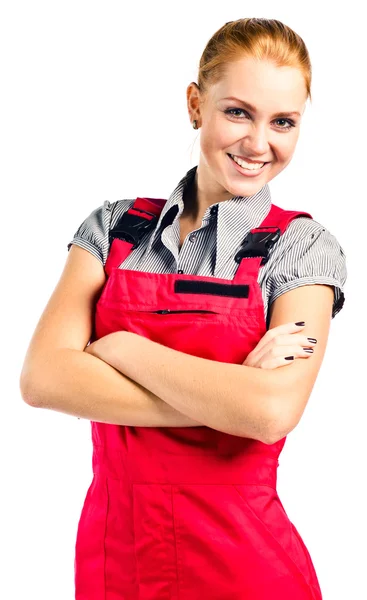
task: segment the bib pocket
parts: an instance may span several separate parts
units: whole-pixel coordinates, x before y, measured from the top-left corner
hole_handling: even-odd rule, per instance
[[[102,311],[97,305],[96,335],[97,339],[114,332],[121,331],[129,331],[176,350],[202,358],[241,365],[254,346],[254,333],[258,330],[259,324],[255,315],[245,311],[228,313],[224,312],[213,312],[218,309],[208,310],[200,309],[193,306],[186,308],[179,306],[168,308],[140,307],[122,307],[105,304]]]

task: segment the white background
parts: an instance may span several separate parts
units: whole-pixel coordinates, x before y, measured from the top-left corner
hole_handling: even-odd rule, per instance
[[[306,41],[313,66],[313,103],[306,108],[296,153],[290,165],[270,185],[273,202],[285,208],[308,211],[337,237],[347,255],[348,276],[345,306],[333,321],[325,358],[309,403],[298,427],[289,435],[278,468],[278,495],[310,551],[325,600],[361,600],[367,598],[366,569],[366,464],[365,277],[367,225],[365,217],[366,97],[362,91],[366,72],[365,23],[355,1],[343,5],[343,12],[332,2],[297,3],[289,1],[245,3],[182,2],[52,1],[14,2],[3,3],[0,16],[1,114],[2,357],[1,511],[0,536],[1,563],[0,596],[5,599],[69,600],[73,598],[74,542],[82,504],[92,477],[90,422],[53,411],[31,408],[20,398],[19,377],[26,349],[40,316],[60,276],[67,257],[67,244],[82,221],[104,201],[143,196],[167,198],[186,171],[198,162],[200,133],[191,128],[186,105],[186,86],[196,79],[200,56],[211,35],[227,21],[249,16],[276,18],[291,26]]]

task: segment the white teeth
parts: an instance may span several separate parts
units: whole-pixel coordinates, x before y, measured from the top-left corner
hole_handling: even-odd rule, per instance
[[[250,170],[257,170],[261,168],[265,163],[258,164],[250,163],[249,163],[244,160],[237,157],[233,155],[230,155],[236,163],[240,165],[243,168]]]

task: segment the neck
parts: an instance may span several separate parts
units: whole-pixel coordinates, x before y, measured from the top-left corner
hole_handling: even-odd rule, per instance
[[[187,185],[184,191],[183,196],[184,209],[181,218],[186,219],[189,221],[195,222],[198,220],[199,212],[197,193],[196,174],[191,183]]]
[[[201,222],[207,208],[216,202],[216,201],[212,193],[207,192],[199,187],[199,175],[197,170],[191,182],[187,185],[183,195],[184,209],[182,214],[182,218],[194,224],[194,223]]]
[[[197,168],[194,176],[189,184],[187,185],[183,194],[184,209],[181,217],[189,222],[194,223],[201,222],[207,208],[216,203],[225,201],[233,197],[234,195],[224,189],[218,190],[218,185],[213,184],[208,187],[204,182],[205,178],[199,164]]]

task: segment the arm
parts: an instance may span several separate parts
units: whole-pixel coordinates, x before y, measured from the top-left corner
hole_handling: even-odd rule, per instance
[[[89,252],[75,245],[72,245],[61,277],[37,325],[26,354],[20,377],[20,391],[25,402],[32,406],[47,408],[92,420],[123,425],[190,427],[203,425],[190,419],[166,403],[157,396],[104,362],[84,352],[85,347],[91,337],[95,303],[105,283],[105,274],[102,264]]]
[[[333,301],[333,288],[323,285],[312,285],[300,287],[283,294],[272,303],[270,329],[282,323],[303,320],[307,323],[303,334],[318,339],[316,352],[309,361],[296,361],[285,369],[264,370],[242,365],[229,364],[196,357],[177,351],[130,332],[117,332],[95,342],[88,351],[100,357],[135,381],[151,391],[179,411],[209,427],[235,435],[263,440],[272,443],[280,439],[296,426],[303,413],[318,373],[326,347]]]
[[[95,421],[121,425],[130,425],[148,427],[191,427],[203,425],[181,413],[155,395],[102,361],[82,351],[68,348],[59,348],[49,353],[42,365],[39,361],[33,371],[31,363],[27,365],[34,373],[29,385],[25,383],[21,388],[23,398],[29,405],[53,410]],[[41,376],[36,375],[40,370]]]
[[[86,352],[100,358],[156,394],[178,411],[211,428],[234,435],[262,440],[267,440],[272,404],[275,398],[274,385],[279,385],[272,376],[273,372],[241,365],[224,363],[197,357],[175,350],[133,333],[125,331],[119,331],[99,339],[86,349]]]
[[[277,406],[278,420],[278,429],[274,431],[275,441],[282,438],[295,428],[299,422],[305,409],[313,388],[325,354],[330,328],[334,296],[334,290],[332,286],[319,284],[302,286],[282,294],[272,304],[270,310],[270,320],[269,329],[285,322],[303,320],[307,324],[301,334],[318,339],[313,353],[309,360],[296,360],[288,366],[284,374],[287,387],[287,395],[279,398]],[[279,369],[278,372],[284,372],[284,369]]]

